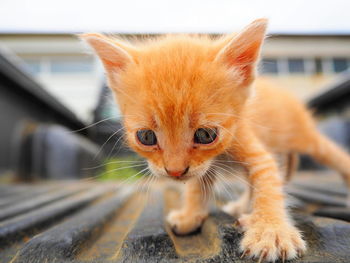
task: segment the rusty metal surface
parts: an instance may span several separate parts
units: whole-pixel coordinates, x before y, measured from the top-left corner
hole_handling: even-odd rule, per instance
[[[167,184],[152,188],[151,195],[132,186],[119,186],[113,183],[75,182],[71,181],[29,185],[0,185],[0,262],[22,263],[53,262],[66,263],[107,262],[252,262],[239,259],[240,254],[238,247],[242,234],[233,224],[234,218],[213,207],[211,214],[199,232],[188,236],[175,236],[164,222],[165,213],[180,206],[180,194],[177,187]],[[292,262],[349,262],[350,250],[350,211],[345,206],[346,190],[338,177],[319,174],[304,174],[296,177],[286,189],[294,200],[293,216],[308,242],[308,251],[304,257]],[[226,190],[218,190],[216,200],[219,205],[230,198]]]

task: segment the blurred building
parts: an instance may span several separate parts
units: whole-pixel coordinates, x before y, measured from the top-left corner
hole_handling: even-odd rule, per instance
[[[337,79],[339,73],[343,72],[350,67],[350,35],[277,35],[271,37],[267,40],[263,50],[263,56],[261,68],[261,73],[269,76],[279,83],[281,87],[288,89],[302,99],[308,99],[316,93],[320,92],[327,87]]]
[[[18,56],[23,69],[31,75],[45,88],[62,103],[73,111],[78,116],[84,120],[88,121],[92,121],[92,113],[98,98],[103,82],[103,75],[102,68],[98,63],[97,59],[87,53],[83,46],[75,36],[67,34],[56,35],[16,34],[0,34],[0,46],[4,47]]]
[[[103,80],[103,70],[97,59],[87,52],[83,45],[75,36],[68,34],[0,34],[0,44],[12,51],[23,61],[23,67],[58,99],[84,120],[93,120],[92,112],[97,104]],[[267,40],[263,52],[263,59],[260,68],[261,73],[271,78],[285,88],[290,90],[300,98],[305,99],[329,84],[336,78],[337,74],[347,69],[350,65],[350,35],[328,35],[273,35]],[[106,109],[101,117],[107,117],[117,113],[112,105],[110,109]]]
[[[91,175],[95,172],[83,168],[99,165],[104,154],[99,154],[99,147],[91,141],[84,123],[71,111],[56,99],[40,85],[20,69],[6,57],[6,53],[0,55],[0,102],[1,108],[0,121],[1,125],[0,138],[0,181],[5,178],[23,180],[35,180],[41,178],[73,178]]]

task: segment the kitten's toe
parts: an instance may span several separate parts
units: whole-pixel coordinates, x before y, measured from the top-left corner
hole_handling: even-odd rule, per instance
[[[241,250],[243,253],[243,257],[256,258],[261,261],[274,262],[279,259],[283,262],[299,257],[306,251],[306,243],[302,238],[300,232],[293,226],[288,223],[275,224],[251,222],[240,244]]]
[[[169,224],[173,232],[178,235],[184,235],[192,233],[198,230],[201,226],[204,220],[207,216],[207,213],[198,213],[180,210],[173,210],[175,211],[171,211],[167,217],[167,221]]]

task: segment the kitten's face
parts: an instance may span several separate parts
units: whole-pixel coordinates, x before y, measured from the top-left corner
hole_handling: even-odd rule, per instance
[[[187,59],[180,55],[175,61],[169,50],[163,49],[164,54],[160,55],[158,51],[154,50],[143,58],[139,58],[137,65],[130,66],[121,76],[120,80],[123,84],[123,91],[128,95],[118,94],[119,102],[124,104],[122,108],[128,141],[130,146],[149,161],[149,166],[156,175],[169,176],[176,179],[183,179],[204,174],[210,165],[212,158],[221,153],[230,145],[233,136],[235,120],[234,116],[239,114],[240,107],[244,100],[243,94],[232,92],[232,86],[235,82],[219,64],[212,61],[208,61],[206,56],[202,57],[198,54],[197,61],[193,61],[196,52],[191,52],[191,57]],[[152,62],[148,61],[151,56]]]
[[[109,85],[114,90],[123,115],[128,143],[134,150],[147,159],[152,172],[159,176],[166,176],[179,180],[183,180],[196,176],[201,176],[207,172],[213,159],[233,145],[235,129],[242,109],[249,94],[249,87],[254,77],[254,65],[266,26],[266,20],[260,30],[262,32],[258,38],[250,31],[259,29],[256,25],[246,30],[234,41],[221,40],[216,42],[206,38],[197,38],[185,36],[168,37],[134,48],[123,46],[124,50],[103,38],[103,49],[101,49],[99,40],[94,39],[89,41],[100,56],[108,73]],[[246,35],[254,39],[249,42],[245,40]]]

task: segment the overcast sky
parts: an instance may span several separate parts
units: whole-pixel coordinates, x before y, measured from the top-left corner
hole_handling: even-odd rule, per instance
[[[0,32],[65,32],[74,32],[99,31],[109,33],[153,33],[176,32],[204,32],[219,33],[235,31],[256,18],[265,17],[270,18],[270,33],[323,33],[350,34],[350,0],[254,0],[176,0],[172,1],[166,0],[95,0],[0,0]]]

